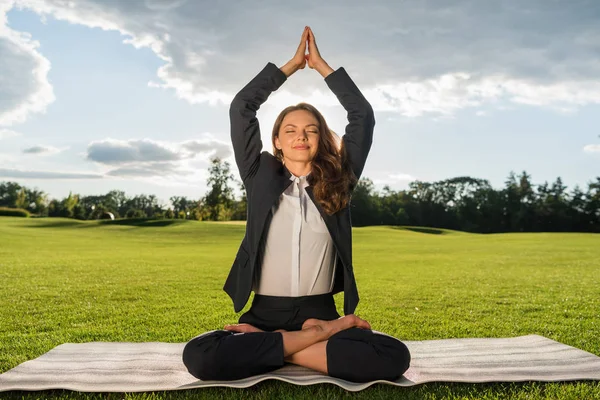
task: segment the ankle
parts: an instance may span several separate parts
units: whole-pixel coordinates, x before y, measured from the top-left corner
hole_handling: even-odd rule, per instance
[[[317,341],[321,341],[326,340],[331,336],[331,329],[324,328],[323,326],[319,325],[314,325],[308,327],[302,330],[309,332]]]

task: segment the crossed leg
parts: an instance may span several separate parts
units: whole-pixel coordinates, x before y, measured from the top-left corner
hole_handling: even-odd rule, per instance
[[[368,323],[353,315],[347,315],[336,320],[328,321],[313,319],[306,320],[300,331],[286,331],[264,332],[249,324],[226,325],[224,331],[216,331],[206,336],[196,338],[189,342],[184,350],[183,359],[190,373],[202,380],[224,380],[239,379],[256,374],[268,372],[281,367],[287,362],[304,366],[329,375],[357,382],[379,379],[395,380],[409,367],[410,355],[405,345],[397,339],[372,333]]]

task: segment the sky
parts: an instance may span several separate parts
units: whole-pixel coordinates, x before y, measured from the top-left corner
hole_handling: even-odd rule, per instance
[[[373,180],[377,188],[407,189],[411,180],[436,181],[461,176],[487,179],[494,188],[501,188],[509,173],[527,171],[536,185],[561,177],[570,190],[576,185],[585,188],[600,172],[600,2],[595,0],[530,0],[362,1],[350,0],[286,2],[273,1],[121,0],[0,0],[0,181],[11,181],[47,192],[50,198],[64,198],[70,192],[98,196],[116,188],[130,196],[153,193],[166,205],[171,195],[198,199],[206,193],[209,160],[216,155],[230,162],[237,178],[229,134],[229,104],[237,92],[270,62],[280,67],[293,57],[305,25],[311,26],[323,59],[335,70],[343,66],[375,110],[376,123],[373,144],[362,176]],[[346,113],[320,75],[308,67],[293,74],[258,110],[264,150],[271,152],[270,133],[277,114],[286,106],[303,101],[316,105],[336,133],[343,134],[347,122]]]

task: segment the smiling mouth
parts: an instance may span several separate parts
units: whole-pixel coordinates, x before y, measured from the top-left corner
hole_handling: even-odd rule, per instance
[[[293,149],[304,150],[308,149],[308,147],[306,146],[297,146],[292,148],[295,148]]]

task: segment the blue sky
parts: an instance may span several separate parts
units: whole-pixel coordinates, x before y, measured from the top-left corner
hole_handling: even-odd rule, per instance
[[[280,66],[292,57],[305,24],[311,26],[324,59],[335,69],[343,66],[375,108],[376,116],[375,140],[363,175],[372,179],[378,188],[406,189],[411,180],[433,181],[466,175],[489,180],[494,187],[501,187],[509,172],[527,170],[535,184],[561,177],[570,190],[577,184],[583,187],[600,173],[600,44],[600,3],[585,1],[558,2],[532,1],[476,2],[471,0],[367,3],[354,1],[284,3],[266,1],[249,8],[241,2],[208,2],[177,0],[138,0],[134,1],[84,0],[69,3],[56,0],[0,0],[0,181],[14,181],[46,191],[53,198],[65,197],[70,190],[83,195],[102,194],[116,188],[130,194],[155,194],[166,203],[171,195],[199,198],[206,192],[208,161],[214,154],[227,158],[235,168],[229,138],[228,106],[234,95],[270,61]],[[346,123],[345,113],[318,73],[307,68],[294,74],[258,111],[265,150],[271,151],[269,135],[276,116],[285,106],[304,100],[321,109],[333,130],[342,134]]]

